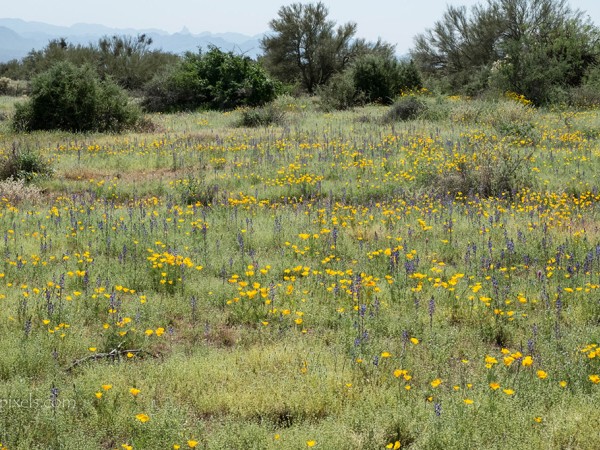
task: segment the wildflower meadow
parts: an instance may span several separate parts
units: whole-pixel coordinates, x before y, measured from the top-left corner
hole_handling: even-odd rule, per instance
[[[600,394],[600,115],[597,109],[537,109],[516,93],[493,101],[412,93],[427,109],[416,120],[390,120],[389,107],[371,106],[324,114],[310,98],[279,97],[273,106],[281,113],[281,124],[249,128],[239,126],[244,110],[149,115],[154,127],[122,134],[47,132],[16,133],[0,121],[0,159],[36,161],[46,172],[20,166],[29,176],[0,182],[0,449],[40,449],[597,449]],[[0,112],[10,117],[15,100],[1,97]]]

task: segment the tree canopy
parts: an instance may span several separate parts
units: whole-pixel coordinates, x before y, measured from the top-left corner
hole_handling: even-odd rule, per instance
[[[492,86],[521,93],[538,104],[548,102],[554,90],[581,85],[586,73],[599,59],[599,31],[580,11],[571,9],[566,0],[488,0],[486,4],[478,4],[471,8],[450,6],[433,27],[415,38],[415,45],[411,53],[420,70],[425,74],[443,81],[449,89],[455,91],[467,89],[475,91]]]
[[[314,92],[317,86],[325,84],[334,74],[343,70],[347,65],[358,48],[356,44],[352,45],[352,40],[356,32],[356,24],[351,22],[337,27],[335,22],[328,19],[328,10],[322,2],[307,4],[296,3],[279,8],[278,16],[269,23],[274,34],[266,36],[261,42],[261,46],[264,52],[264,64],[269,71],[283,81],[292,83],[300,82],[304,89],[310,93]]]

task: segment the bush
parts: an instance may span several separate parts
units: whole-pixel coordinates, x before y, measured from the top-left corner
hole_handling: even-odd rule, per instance
[[[88,65],[79,68],[68,62],[62,62],[56,64],[46,72],[38,76],[32,80],[30,100],[25,103],[16,105],[13,127],[18,131],[49,130],[55,129],[74,132],[103,131],[117,132],[136,126],[141,116],[139,109],[129,104],[128,97],[117,85],[110,81],[101,81],[96,73]]]
[[[452,120],[451,114],[453,110],[451,101],[442,96],[438,95],[431,100],[427,102],[426,109],[418,116],[425,120],[438,122],[448,120]]]
[[[25,94],[27,91],[27,83],[23,81],[16,81],[6,77],[0,77],[0,95],[13,96],[17,96]]]
[[[532,144],[538,141],[540,137],[538,130],[535,129],[536,115],[536,110],[527,103],[529,102],[520,95],[517,101],[509,95],[514,100],[496,102],[491,104],[494,108],[486,110],[484,120],[493,126],[500,136],[508,140],[523,141]]]
[[[193,177],[185,180],[178,188],[178,192],[183,203],[188,205],[199,204],[206,206],[214,204],[218,201],[219,188],[217,184],[210,185],[206,184],[204,180]]]
[[[0,95],[8,95],[8,92],[10,84],[11,79],[4,77],[0,77]]]
[[[355,89],[363,94],[367,102],[371,103],[375,102],[388,105],[392,104],[394,99],[399,93],[397,63],[394,59],[388,59],[374,55],[369,55],[357,61],[352,70],[352,76]]]
[[[367,103],[377,103],[387,105],[392,104],[395,98],[403,91],[419,90],[422,85],[421,78],[416,68],[412,62],[399,62],[391,55],[368,54],[357,60],[346,72],[335,74],[326,85],[320,87],[316,92],[320,95],[322,110],[342,110]]]
[[[402,97],[393,105],[390,108],[384,117],[384,121],[386,122],[405,121],[417,119],[426,111],[427,107],[425,103],[412,95]]]
[[[585,109],[590,108],[596,108],[600,107],[600,87],[589,85],[584,85],[582,86],[570,89],[569,94],[569,105],[575,108]]]
[[[379,103],[388,105],[392,104],[395,98],[399,95],[401,91],[408,91],[422,88],[422,80],[415,66],[412,62],[399,62],[394,58],[387,57],[376,55],[368,55],[363,58],[358,60],[352,68],[352,75],[355,89],[362,94],[367,102],[372,103]]]
[[[211,47],[207,53],[187,53],[181,63],[169,71],[158,76],[146,86],[143,106],[150,111],[170,112],[202,108],[222,110],[229,110],[243,106],[260,106],[274,99],[278,89],[278,84],[269,78],[265,71],[248,57],[236,55],[232,52],[225,53],[215,47]]]
[[[319,101],[314,97],[303,95],[294,96],[290,94],[283,93],[277,96],[271,103],[274,107],[282,111],[292,113],[314,111]]]
[[[345,110],[363,103],[363,97],[358,94],[350,72],[335,74],[327,84],[317,88],[317,93],[320,99],[319,104],[321,109],[325,111],[340,110]]]
[[[49,164],[38,154],[30,150],[22,150],[14,146],[11,152],[0,163],[0,180],[11,180],[15,181],[20,180],[25,182],[29,182],[38,177],[48,176],[52,174],[52,170]]]
[[[241,120],[240,121],[239,126],[246,127],[265,127],[271,125],[281,125],[284,123],[285,113],[273,105],[268,105],[263,107],[249,108],[242,110]]]
[[[532,150],[524,154],[514,147],[507,147],[503,148],[483,148],[479,157],[475,160],[459,163],[456,171],[432,175],[433,180],[428,180],[428,184],[435,186],[438,194],[454,196],[460,193],[467,195],[477,195],[481,197],[504,197],[513,198],[516,193],[525,188],[531,187],[530,168],[530,160],[533,155]]]

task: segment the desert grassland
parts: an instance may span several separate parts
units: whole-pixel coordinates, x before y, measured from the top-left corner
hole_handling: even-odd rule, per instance
[[[153,115],[156,131],[121,135],[15,134],[2,122],[0,153],[36,151],[54,168],[54,176],[33,181],[39,190],[20,195],[19,187],[3,188],[0,210],[0,442],[8,449],[186,448],[225,449],[394,449],[595,449],[598,444],[597,406],[600,401],[600,191],[599,111],[534,110],[517,98],[497,102],[429,97],[429,114],[417,121],[382,123],[387,108],[371,107],[325,115],[308,99],[281,98],[276,106],[286,111],[285,126],[251,129],[235,127],[241,112]],[[2,98],[0,109],[10,115],[13,99]]]

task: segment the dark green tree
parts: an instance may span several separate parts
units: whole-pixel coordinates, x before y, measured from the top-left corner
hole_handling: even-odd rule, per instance
[[[343,71],[358,52],[366,46],[363,40],[352,45],[352,40],[356,32],[356,23],[347,23],[336,28],[336,23],[328,18],[328,10],[322,2],[305,4],[297,3],[281,7],[278,12],[278,17],[269,23],[273,33],[262,39],[261,46],[264,52],[263,63],[270,72],[282,81],[290,83],[299,83],[309,93],[314,93],[317,86],[325,84],[336,73]]]
[[[201,108],[227,110],[242,106],[259,106],[271,100],[276,96],[278,84],[267,75],[263,68],[250,58],[229,52],[224,52],[215,47],[210,47],[207,52],[187,53],[179,65],[160,75],[147,85],[143,105],[149,111],[160,111],[191,110]]]

